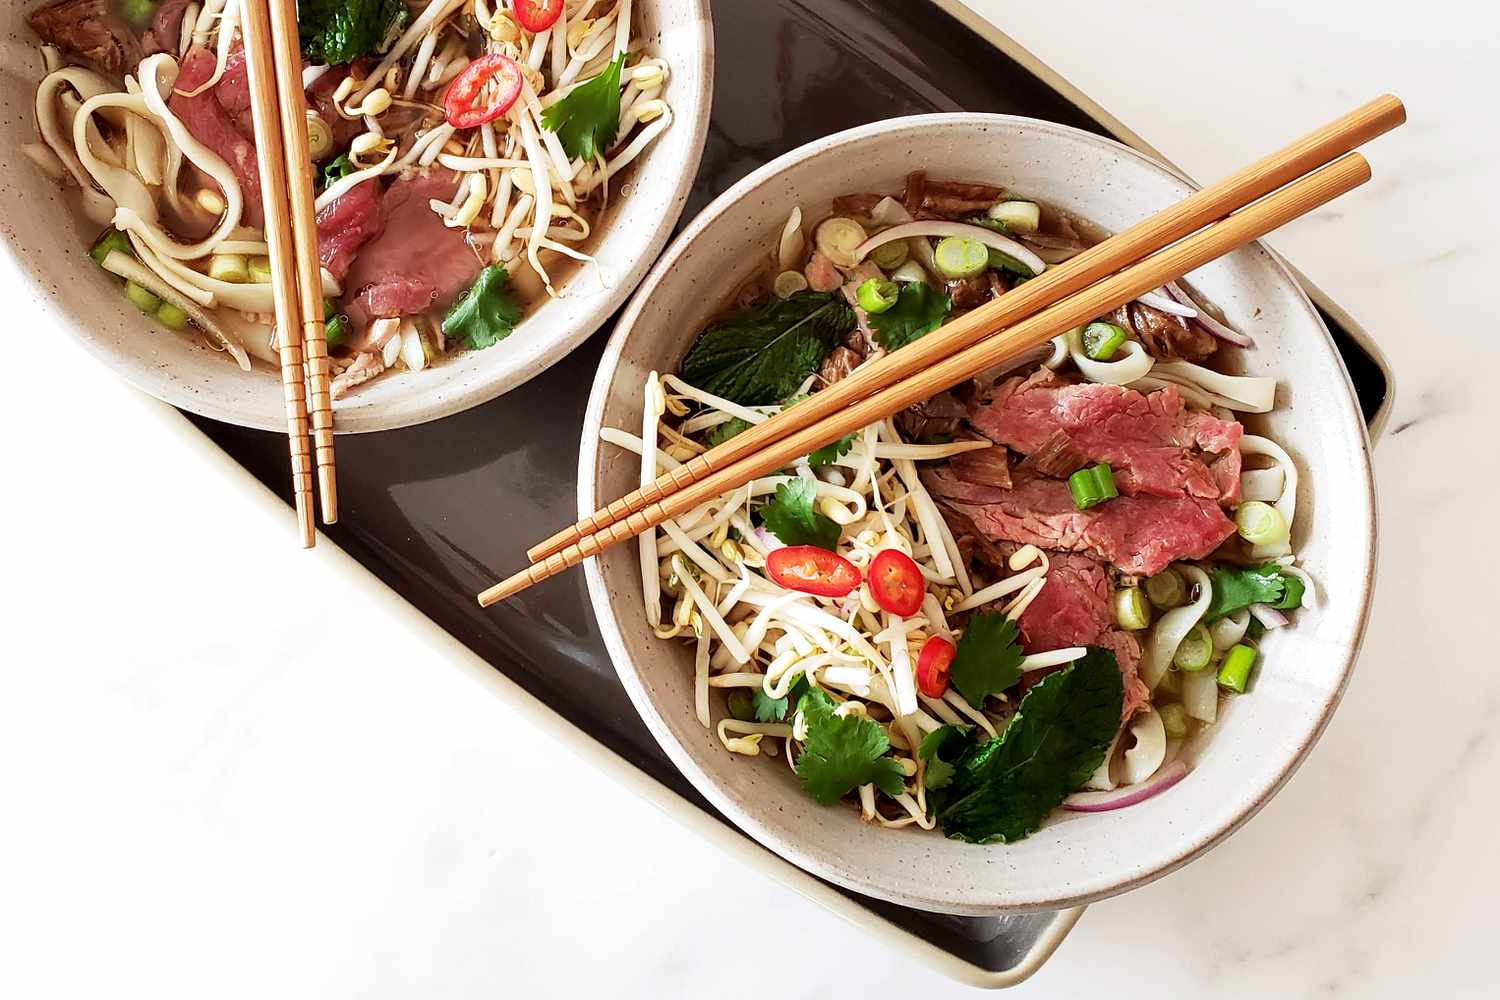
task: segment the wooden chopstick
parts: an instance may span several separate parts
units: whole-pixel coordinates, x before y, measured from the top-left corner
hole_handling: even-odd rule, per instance
[[[338,505],[329,360],[325,334],[322,276],[319,255],[312,165],[298,31],[296,0],[243,0],[251,8],[269,2],[270,32],[278,92],[284,155],[286,159],[291,230],[296,241],[296,265],[309,390],[309,399],[323,524],[334,524],[338,518]]]
[[[600,552],[756,478],[786,466],[802,455],[932,396],[1222,256],[1364,183],[1370,176],[1369,164],[1359,153],[1350,153],[1235,213],[997,333],[994,320],[998,310],[980,307],[952,321],[972,345],[845,408],[835,415],[781,439],[752,456],[709,475],[581,540],[482,592],[477,599],[484,608],[505,599]]]
[[[1287,146],[1034,278],[970,314],[977,322],[948,324],[934,333],[860,368],[805,402],[755,426],[599,510],[527,551],[528,561],[537,562],[715,472],[767,448],[780,439],[828,419],[856,401],[962,350],[996,329],[1014,324],[1132,263],[1213,222],[1400,125],[1406,119],[1403,105],[1394,95],[1383,95],[1302,137]]]
[[[302,310],[289,199],[285,194],[289,188],[273,50],[266,0],[247,0],[242,5],[242,26],[251,96],[251,105],[265,213],[265,229],[269,248],[282,380],[286,405],[294,501],[303,548],[311,548],[316,542],[312,495],[313,479],[305,380]]]

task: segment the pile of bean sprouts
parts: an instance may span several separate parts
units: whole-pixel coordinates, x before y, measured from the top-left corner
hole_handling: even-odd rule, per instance
[[[600,0],[568,0],[554,27],[534,35],[520,29],[502,0],[434,0],[413,4],[413,17],[367,75],[343,80],[333,95],[339,116],[365,126],[347,151],[355,171],[324,189],[315,203],[320,211],[360,182],[439,164],[461,175],[454,199],[430,205],[448,226],[464,229],[477,254],[510,270],[512,280],[557,295],[545,254],[592,262],[581,246],[593,235],[590,214],[607,201],[609,180],[636,159],[671,124],[671,109],[661,96],[670,72],[665,60],[645,54],[632,32],[632,0],[617,0],[606,10]],[[239,40],[240,0],[206,0],[187,9],[177,52],[148,55],[120,84],[87,67],[65,65],[56,47],[41,46],[46,74],[36,92],[36,115],[42,142],[27,145],[25,153],[46,173],[79,186],[84,214],[98,225],[112,224],[127,234],[141,266],[120,254],[114,263],[131,279],[185,311],[211,340],[249,370],[249,353],[276,364],[271,284],[224,282],[207,275],[213,254],[265,255],[265,234],[242,224],[244,197],[234,173],[222,158],[193,137],[168,106],[182,57],[196,44],[214,50],[217,69],[199,91],[215,86]],[[623,71],[619,137],[593,161],[569,160],[555,134],[541,127],[542,112],[603,70],[620,51],[629,56]],[[504,118],[459,131],[445,121],[441,100],[447,85],[472,61],[473,48],[514,58],[525,76],[520,97]],[[161,219],[160,198],[178,213],[218,219],[210,235],[188,245],[168,230]],[[185,160],[213,181],[196,191],[183,191]],[[304,69],[304,85],[309,87],[332,68],[315,64]],[[324,270],[324,295],[339,298],[340,284]],[[421,365],[422,350],[397,352]],[[415,324],[407,323],[406,337],[422,336]],[[310,111],[310,135],[319,131]]]

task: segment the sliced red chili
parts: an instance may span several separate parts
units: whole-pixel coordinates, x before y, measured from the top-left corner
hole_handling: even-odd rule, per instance
[[[860,583],[860,572],[850,561],[830,551],[812,545],[780,547],[767,555],[767,570],[772,579],[783,588],[825,597],[842,597],[853,591]]]
[[[878,553],[869,566],[868,579],[872,596],[878,605],[887,612],[904,617],[914,615],[920,608],[926,591],[925,582],[918,566],[909,556],[895,549],[885,549]]]
[[[956,654],[956,646],[945,637],[936,635],[928,638],[920,651],[916,668],[916,678],[918,689],[924,696],[935,699],[941,697],[949,687],[951,666]]]
[[[453,81],[446,92],[443,100],[447,123],[458,129],[473,128],[494,120],[508,111],[520,93],[523,79],[520,69],[514,61],[503,54],[493,53],[472,61]]]
[[[526,30],[536,33],[549,29],[559,18],[562,12],[564,0],[514,0],[514,14],[519,25]]]

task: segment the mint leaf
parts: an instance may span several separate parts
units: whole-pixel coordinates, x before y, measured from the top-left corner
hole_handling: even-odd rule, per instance
[[[1298,608],[1305,587],[1300,579],[1284,576],[1276,564],[1268,563],[1260,566],[1246,568],[1216,565],[1209,568],[1212,595],[1203,620],[1210,622],[1245,608],[1254,603],[1266,603],[1278,608]]]
[[[379,49],[407,23],[408,9],[405,0],[300,0],[298,7],[299,36],[303,55],[312,64],[343,65]]]
[[[773,499],[760,509],[760,515],[766,528],[785,545],[812,545],[832,551],[837,547],[842,528],[830,518],[815,510],[814,505],[817,493],[817,484],[810,480],[796,478],[779,485]]]
[[[933,796],[935,815],[949,838],[977,843],[1013,842],[1033,833],[1070,792],[1086,781],[1103,759],[1119,727],[1124,685],[1113,653],[1092,647],[1088,654],[1065,669],[1045,677],[1028,692],[1001,737],[969,747],[956,762],[951,782]]]
[[[950,784],[956,772],[955,762],[969,744],[968,738],[973,726],[942,725],[926,735],[918,746],[918,756],[927,762],[924,771],[924,787],[930,791],[946,787]]]
[[[702,331],[682,363],[681,378],[701,389],[744,405],[772,404],[790,396],[811,375],[818,371],[825,358],[856,325],[855,312],[840,298],[828,293],[803,292],[784,300],[775,298],[757,307],[740,311]]]
[[[861,785],[873,784],[889,795],[899,795],[904,789],[904,778],[897,762],[888,756],[889,740],[883,728],[872,720],[857,716],[840,717],[834,714],[834,703],[823,691],[813,688],[800,698],[797,708],[807,722],[807,738],[795,766],[807,793],[821,805],[831,805]]]
[[[970,619],[958,644],[950,675],[953,687],[975,708],[981,708],[987,695],[1002,693],[1020,680],[1020,665],[1023,655],[1019,647],[1016,623],[1002,614],[991,612],[979,612]]]
[[[490,265],[481,272],[474,284],[451,308],[443,320],[442,328],[445,336],[460,340],[470,349],[484,349],[508,337],[522,317],[522,311],[507,292],[508,276],[506,269],[499,265]]]
[[[753,425],[741,418],[735,417],[724,423],[719,424],[711,428],[707,436],[707,442],[710,447],[715,447],[749,429]]]
[[[621,72],[627,54],[621,52],[600,74],[576,87],[559,101],[546,109],[542,116],[542,126],[556,134],[564,150],[570,158],[592,161],[613,144],[618,134],[621,94]]]
[[[888,350],[896,350],[938,328],[952,309],[951,297],[936,291],[924,282],[907,282],[902,285],[896,304],[884,312],[870,315],[869,322],[875,341]]]

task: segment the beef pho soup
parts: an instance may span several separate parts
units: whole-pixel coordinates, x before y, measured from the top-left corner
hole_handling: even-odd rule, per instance
[[[530,304],[557,291],[570,269],[588,262],[594,225],[622,171],[671,123],[665,61],[645,55],[632,28],[632,0],[354,0],[342,6],[300,4],[308,135],[317,183],[317,229],[335,398],[395,367],[421,371],[453,350],[486,348],[510,336]],[[277,366],[271,279],[238,0],[55,0],[32,11],[29,22],[38,39],[37,140],[24,150],[34,163],[70,190],[82,215],[104,230],[91,250],[99,265],[120,278],[123,294],[166,328],[203,336],[247,371],[255,359]]]
[[[1290,625],[1289,613],[1315,599],[1290,543],[1298,476],[1291,458],[1274,440],[1246,432],[1240,418],[1274,407],[1276,380],[1224,373],[1231,355],[1254,346],[1177,281],[1055,339],[1051,345],[811,453],[785,469],[711,501],[639,538],[645,618],[659,637],[693,649],[695,714],[728,754],[780,758],[819,804],[851,803],[866,822],[888,828],[915,826],[971,842],[1014,842],[1034,832],[1056,808],[1103,812],[1161,794],[1189,772],[1180,747],[1216,720],[1221,698],[1249,697],[1262,633]],[[762,268],[691,343],[677,371],[647,376],[641,431],[604,428],[602,441],[640,455],[643,484],[1081,251],[1099,236],[1082,223],[997,184],[942,179],[918,170],[895,192],[849,192],[807,219],[795,206]]]

